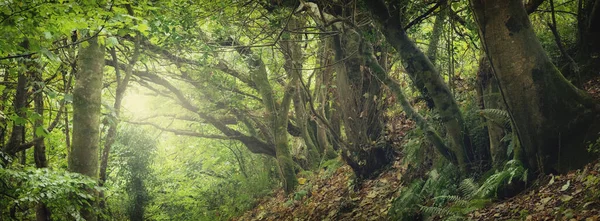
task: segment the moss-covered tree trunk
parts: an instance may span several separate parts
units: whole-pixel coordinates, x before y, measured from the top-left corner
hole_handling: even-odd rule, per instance
[[[423,92],[425,90],[431,97],[437,111],[446,130],[446,137],[448,141],[448,146],[456,157],[456,161],[452,162],[459,166],[464,173],[469,173],[471,169],[473,151],[469,136],[468,129],[465,125],[463,117],[457,104],[442,77],[428,58],[415,44],[407,35],[400,23],[400,16],[397,11],[390,11],[383,0],[366,3],[369,9],[375,17],[376,21],[382,25],[382,31],[388,41],[397,51],[408,74],[413,78],[418,89]]]
[[[79,69],[75,76],[76,82],[73,94],[73,136],[72,149],[68,157],[68,167],[70,171],[79,173],[90,177],[94,179],[98,179],[98,150],[100,142],[100,130],[99,132],[100,120],[102,82],[104,60],[104,47],[98,44],[97,37],[93,37],[88,41],[90,45],[81,48],[79,52],[78,65]],[[86,220],[97,220],[96,214],[93,213],[91,208],[81,210],[82,217]],[[95,205],[91,201],[90,205]]]
[[[360,49],[360,35],[349,32],[339,37],[334,37],[335,58],[337,63],[336,72],[336,83],[339,97],[338,101],[341,108],[342,118],[345,133],[348,144],[348,152],[343,156],[359,178],[368,178],[377,174],[376,172],[390,163],[393,158],[391,147],[383,138],[384,118],[383,111],[384,107],[384,103],[382,99],[382,83],[367,70],[363,68],[364,64],[363,60],[359,54],[352,54]]]
[[[335,55],[335,67],[336,75],[335,80],[337,96],[336,102],[339,107],[335,111],[341,113],[340,121],[343,125],[346,144],[342,146],[342,156],[353,170],[359,179],[369,178],[377,175],[378,171],[389,164],[393,158],[393,152],[391,147],[383,137],[384,121],[383,111],[384,107],[381,82],[376,79],[369,71],[365,69],[363,59],[357,52],[360,48],[362,36],[358,32],[364,30],[355,30],[354,27],[349,27],[338,21],[336,16],[343,17],[343,12],[339,15],[332,15],[321,11],[315,3],[303,3],[302,7],[313,19],[319,25],[328,26],[332,22],[334,30],[341,33],[333,37],[333,47]]]
[[[328,110],[333,102],[329,102],[331,98],[330,93],[332,89],[332,78],[334,70],[332,63],[333,63],[333,53],[331,47],[332,42],[329,40],[322,40],[319,49],[319,58],[320,67],[322,67],[316,76],[316,85],[314,98],[315,102],[318,106],[316,112],[328,120],[331,126],[331,118],[327,116]],[[327,130],[329,129],[322,123],[317,124],[316,132],[317,142],[325,158],[330,159],[335,158],[337,155],[330,141],[330,134],[336,132]]]
[[[268,133],[272,134],[270,143],[274,144],[275,154],[275,158],[277,159],[279,171],[282,178],[284,190],[288,193],[292,192],[298,184],[298,181],[295,172],[295,163],[290,152],[289,145],[287,128],[288,124],[288,115],[292,99],[295,93],[295,86],[300,74],[291,74],[287,83],[284,89],[284,93],[283,97],[279,103],[276,101],[276,97],[272,86],[269,81],[267,68],[260,56],[256,54],[248,47],[237,47],[238,53],[244,57],[250,69],[250,79],[256,86],[256,88],[261,97],[266,113],[269,129]],[[300,53],[293,47],[289,47],[288,43],[292,44],[292,41],[287,41],[284,51],[285,54],[286,49],[288,54],[283,56],[292,56],[288,59],[290,62],[285,64],[293,67],[284,67],[290,70],[297,70],[293,54]]]
[[[317,147],[317,143],[315,138],[309,129],[310,118],[307,111],[306,104],[307,104],[306,97],[308,92],[305,89],[301,80],[304,60],[301,47],[299,43],[302,39],[301,35],[295,34],[297,35],[288,35],[282,36],[282,40],[280,44],[285,60],[284,68],[289,78],[294,80],[292,85],[294,90],[293,101],[297,125],[300,130],[300,135],[306,148],[308,166],[314,169],[318,164],[320,157],[320,152]],[[288,30],[294,30],[300,28],[304,25],[305,21],[295,17],[292,17],[288,23]]]
[[[490,0],[484,1],[472,0],[471,4],[480,30],[480,35],[489,58],[514,125],[514,129],[519,137],[522,148],[522,159],[532,172],[550,172],[557,171],[561,172],[581,166],[590,158],[584,145],[584,141],[598,136],[597,105],[583,92],[575,87],[564,78],[548,57],[537,38],[521,1],[517,0]]]

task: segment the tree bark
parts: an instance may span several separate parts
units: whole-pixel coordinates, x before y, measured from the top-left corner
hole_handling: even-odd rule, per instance
[[[30,61],[26,61],[26,62],[22,64],[25,68],[24,72],[19,72],[18,76],[17,81],[15,96],[13,102],[13,107],[14,111],[19,119],[24,122],[17,122],[13,121],[11,133],[7,143],[4,147],[4,152],[8,153],[9,155],[16,156],[17,152],[19,152],[19,146],[25,138],[24,136],[25,126],[25,120],[26,116],[25,109],[27,105],[27,100],[29,95],[26,89],[29,83],[29,78],[31,74],[29,69],[31,68]],[[25,39],[23,43],[24,48],[29,48],[27,39]],[[24,59],[31,59],[31,57],[29,56]]]
[[[531,172],[564,172],[581,166],[588,161],[590,156],[585,149],[584,142],[598,136],[598,106],[592,101],[590,97],[567,81],[554,65],[546,54],[534,32],[522,2],[518,0],[490,0],[486,1],[472,0],[471,4],[479,27],[480,35],[489,58],[514,125],[514,130],[519,138],[523,153],[521,159]]]
[[[48,164],[46,154],[46,149],[44,141],[44,135],[39,133],[39,129],[44,129],[44,122],[43,124],[44,114],[43,89],[41,82],[43,82],[42,71],[36,70],[33,76],[33,78],[36,83],[34,85],[35,91],[34,98],[34,104],[35,112],[39,114],[40,118],[36,119],[34,123],[34,130],[33,136],[35,140],[34,143],[34,156],[35,164],[37,168],[44,168],[48,167]],[[44,203],[40,202],[36,207],[36,221],[44,221],[51,220],[50,211]]]
[[[90,46],[80,49],[79,53],[78,64],[79,69],[76,75],[76,84],[73,93],[73,136],[72,149],[68,159],[68,167],[70,171],[82,174],[93,179],[98,179],[98,150],[100,142],[100,130],[99,132],[100,120],[102,82],[104,60],[104,47],[99,45],[97,37],[93,37],[88,41]],[[82,217],[87,220],[97,220],[92,208],[86,208],[81,211]],[[96,195],[93,190],[88,190],[94,195]],[[89,205],[95,205],[92,200]]]
[[[364,62],[361,55],[357,53],[360,49],[362,37],[359,33],[363,30],[354,30],[355,27],[347,27],[342,22],[338,22],[336,16],[322,12],[315,3],[303,3],[302,9],[306,10],[316,23],[325,27],[332,22],[334,30],[342,33],[333,37],[333,46],[335,57],[337,103],[341,114],[341,121],[344,126],[344,132],[347,144],[342,147],[342,156],[355,173],[359,180],[376,176],[378,171],[389,164],[393,159],[394,154],[389,143],[383,137],[384,120],[383,111],[385,104],[382,99],[383,95],[382,84],[368,70],[364,69]]]
[[[449,147],[457,158],[455,162],[464,173],[469,173],[471,169],[473,151],[469,136],[468,129],[465,125],[463,117],[458,106],[444,80],[428,58],[409,38],[400,23],[400,16],[389,11],[388,7],[383,0],[373,2],[369,2],[367,6],[374,16],[377,22],[383,26],[382,30],[387,40],[397,51],[407,72],[412,78],[419,91],[424,92],[430,95],[441,118],[442,123],[446,129],[446,137],[449,143]]]
[[[497,81],[493,75],[493,70],[490,65],[489,61],[487,57],[482,57],[479,63],[479,67],[477,75],[477,85],[482,100],[481,109],[493,109],[506,110]],[[507,153],[507,143],[501,141],[507,132],[505,126],[492,121],[492,120],[487,119],[485,120],[488,133],[490,153],[492,160],[492,167],[500,170],[508,158]],[[519,142],[515,140],[514,142]]]
[[[251,49],[247,47],[238,47],[238,53],[246,58],[246,62],[250,69],[250,79],[254,82],[263,102],[270,128],[270,132],[273,138],[272,142],[275,148],[275,155],[278,163],[279,171],[281,175],[285,192],[289,193],[293,192],[298,183],[295,171],[295,164],[289,149],[287,131],[288,115],[292,99],[295,92],[295,87],[301,73],[290,73],[289,79],[284,89],[284,94],[280,103],[277,103],[273,88],[269,82],[267,68],[265,64],[259,56],[253,53]],[[284,52],[284,56],[290,56],[288,65],[292,65],[288,69],[294,70],[299,70],[296,59],[300,59],[301,52],[299,47],[294,47],[286,46],[287,53]],[[293,25],[296,19],[290,19],[289,25]],[[286,43],[292,43],[290,40]]]

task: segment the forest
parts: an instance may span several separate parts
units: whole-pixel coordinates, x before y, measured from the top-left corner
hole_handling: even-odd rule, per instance
[[[0,220],[330,220],[600,220],[600,9],[600,0],[127,0],[1,0],[0,11]]]

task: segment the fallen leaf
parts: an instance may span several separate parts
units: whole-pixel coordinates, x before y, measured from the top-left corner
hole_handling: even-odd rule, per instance
[[[566,191],[570,186],[570,180],[568,180],[566,184],[561,187],[560,191]]]
[[[298,182],[300,185],[304,185],[306,182],[306,178],[298,178]]]
[[[544,205],[548,203],[551,199],[551,197],[545,197],[547,198],[543,198],[541,201],[542,205]]]
[[[561,201],[566,202],[570,201],[573,197],[568,195],[563,195],[560,197]]]

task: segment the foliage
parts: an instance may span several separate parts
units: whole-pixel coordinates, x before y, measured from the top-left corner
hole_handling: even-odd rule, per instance
[[[78,48],[89,46],[88,37],[97,35],[102,47],[106,47],[102,114],[109,116],[102,126],[103,131],[117,121],[123,121],[109,156],[108,180],[103,189],[107,203],[103,218],[141,220],[227,220],[255,207],[256,214],[281,218],[268,209],[275,208],[283,214],[303,214],[314,218],[362,218],[369,214],[387,212],[389,199],[394,198],[389,214],[392,219],[409,220],[439,216],[449,219],[459,219],[493,199],[513,195],[517,189],[526,185],[529,171],[519,162],[513,160],[478,183],[480,173],[490,166],[484,157],[490,146],[483,118],[510,130],[511,124],[509,112],[497,109],[478,110],[475,95],[477,66],[482,47],[468,2],[448,1],[451,17],[444,18],[435,66],[443,82],[452,92],[446,99],[457,101],[462,110],[453,116],[464,116],[477,163],[472,174],[461,173],[431,148],[420,129],[412,130],[414,123],[397,125],[387,119],[385,127],[400,127],[389,138],[403,155],[393,163],[403,165],[370,180],[356,181],[341,158],[322,161],[320,167],[298,173],[299,188],[290,196],[277,191],[283,178],[275,158],[278,154],[258,149],[275,145],[274,133],[293,134],[273,127],[272,116],[288,117],[295,127],[306,123],[309,128],[304,138],[281,139],[292,153],[299,152],[295,163],[305,164],[307,150],[296,151],[311,141],[321,149],[354,145],[369,148],[371,143],[348,143],[350,126],[343,121],[360,121],[374,113],[366,109],[349,120],[343,107],[339,77],[344,66],[362,53],[350,51],[340,61],[332,50],[335,37],[349,42],[356,34],[364,41],[375,44],[374,54],[394,82],[398,83],[410,102],[441,136],[447,145],[453,144],[448,134],[459,130],[447,130],[448,115],[429,109],[407,75],[410,63],[390,45],[368,15],[368,0],[339,5],[337,1],[309,1],[321,7],[320,13],[332,14],[340,18],[323,26],[306,11],[294,11],[298,5],[284,5],[295,1],[75,1],[4,1],[0,3],[0,115],[0,160],[6,157],[3,151],[15,125],[25,126],[19,143],[31,142],[35,136],[44,137],[45,152],[32,149],[18,153],[22,158],[0,169],[0,195],[0,216],[18,219],[33,219],[37,203],[44,203],[58,219],[79,219],[78,210],[90,207],[89,200],[95,198],[85,190],[96,189],[94,180],[66,172],[70,138],[73,132],[71,81],[83,67],[78,67],[76,61]],[[435,17],[443,18],[441,1],[398,1],[401,26],[413,25],[405,30],[420,50],[429,49]],[[583,24],[573,25],[579,21],[577,1],[557,1],[558,30],[568,54],[576,55]],[[547,26],[550,14],[546,3],[529,17],[539,39],[557,67],[564,67],[566,61]],[[39,114],[29,105],[20,109],[14,107],[17,81],[25,75],[28,81],[22,91],[29,95],[43,95],[44,114]],[[391,118],[406,118],[386,87],[380,97],[367,93],[357,95],[373,100]],[[134,74],[121,111],[112,107],[118,85],[128,71]],[[293,91],[306,111],[305,123],[295,107],[284,113],[269,113],[270,108],[283,110],[283,97]],[[355,86],[371,77],[373,69],[358,63],[353,71],[363,74]],[[508,134],[501,141],[508,144],[508,159],[513,155],[516,135]],[[580,180],[586,186],[597,186],[599,179],[592,172]],[[299,60],[286,61],[291,42],[297,44]],[[47,169],[32,168],[41,153],[47,157]],[[588,150],[594,154],[600,153],[600,139],[588,144]],[[130,59],[138,47],[142,49],[137,64]],[[334,29],[340,19],[347,23],[344,31]],[[46,130],[56,116],[56,130]],[[42,79],[33,79],[30,74],[40,71]],[[303,25],[294,28],[291,20],[299,20]],[[257,81],[257,71],[262,69],[261,81]],[[43,120],[42,126],[34,126],[35,120]],[[356,160],[360,166],[372,162]],[[267,201],[277,206],[265,207]],[[58,114],[64,103],[64,113]],[[117,120],[118,111],[124,112]],[[292,83],[295,76],[300,82]]]
[[[517,160],[510,160],[505,164],[504,168],[500,171],[498,171],[486,179],[478,190],[476,195],[480,197],[487,198],[492,197],[505,196],[505,191],[512,191],[506,189],[514,188],[514,185],[521,185],[527,182],[528,178],[528,172],[523,166],[521,162]],[[509,195],[512,193],[506,193]]]
[[[400,196],[395,199],[388,215],[391,220],[413,220],[430,214],[422,212],[433,212],[436,211],[442,213],[447,213],[447,211],[439,209],[440,206],[445,204],[448,200],[448,196],[458,191],[458,186],[456,185],[458,176],[457,175],[458,171],[453,165],[448,165],[438,169],[433,169],[428,174],[428,179],[426,180],[417,179],[408,186],[400,190]],[[424,211],[423,208],[429,208]]]
[[[21,168],[8,168],[0,167],[1,192],[0,199],[1,204],[6,206],[0,210],[0,215],[4,217],[10,217],[18,219],[12,211],[18,211],[18,217],[25,219],[33,218],[31,212],[21,210],[41,202],[50,208],[53,212],[53,217],[58,218],[67,218],[78,220],[82,220],[79,214],[79,210],[83,208],[91,208],[90,200],[95,200],[95,196],[92,195],[86,190],[93,189],[97,191],[101,190],[91,178],[75,173],[59,170],[53,170],[46,168],[33,168],[29,167]]]
[[[147,189],[147,183],[155,180],[150,167],[156,152],[157,144],[154,138],[150,136],[147,130],[126,125],[120,127],[116,141],[113,145],[111,157],[111,171],[115,171],[114,175],[110,177],[108,187],[112,190],[107,194],[117,194],[116,197],[111,197],[114,203],[108,201],[113,207],[109,213],[112,216],[127,216],[131,220],[143,220],[145,208],[148,203],[151,199]]]
[[[321,166],[321,168],[325,169],[325,174],[329,176],[333,174],[336,170],[342,166],[344,162],[339,157],[337,158],[331,159],[324,162],[323,163]]]
[[[271,159],[260,156],[252,155],[245,149],[232,142],[216,142],[208,140],[201,140],[194,144],[180,141],[186,139],[181,137],[172,137],[161,145],[169,145],[169,148],[158,149],[157,154],[166,157],[157,158],[152,166],[153,178],[148,183],[148,194],[153,198],[147,207],[146,216],[156,220],[226,220],[239,215],[244,211],[255,206],[258,199],[271,193],[271,189],[276,185],[276,180],[273,176],[277,174]],[[242,164],[236,163],[234,154],[240,157]],[[240,169],[249,168],[245,176]]]
[[[596,155],[600,154],[600,138],[599,138],[594,142],[590,142],[588,145],[588,152],[593,153],[591,154],[596,154]]]
[[[507,128],[511,128],[511,120],[509,114],[506,110],[496,109],[482,109],[484,110],[480,110],[480,114],[486,118],[488,120],[502,127]]]

